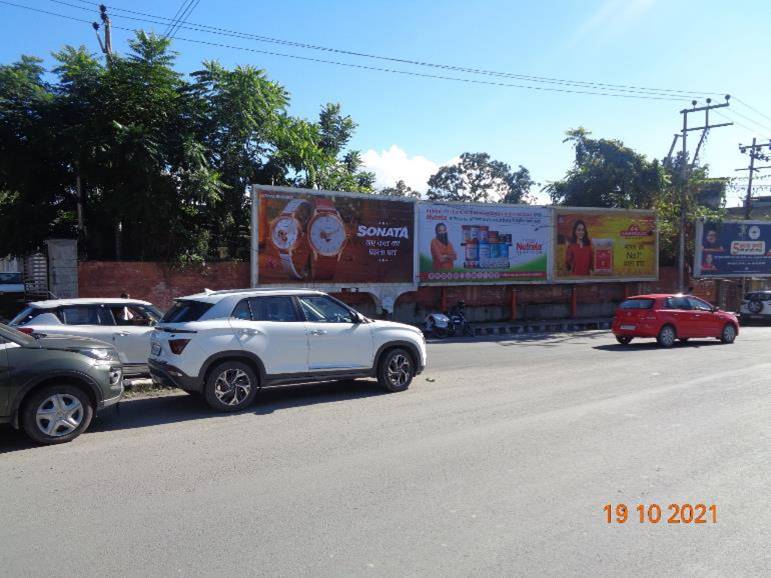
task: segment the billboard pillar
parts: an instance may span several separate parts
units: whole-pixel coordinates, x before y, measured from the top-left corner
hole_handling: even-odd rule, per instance
[[[571,290],[570,313],[571,318],[577,318],[577,286],[573,285]]]
[[[254,187],[249,187],[251,203],[251,219],[250,274],[250,287],[257,287],[258,283],[258,245],[259,241],[258,236],[258,216],[259,206],[258,206],[256,190]]]
[[[511,311],[510,320],[515,321],[517,317],[517,294],[516,289],[512,287],[511,294]]]
[[[443,287],[441,288],[440,307],[441,311],[444,312],[448,310],[447,303],[446,289],[447,288]]]

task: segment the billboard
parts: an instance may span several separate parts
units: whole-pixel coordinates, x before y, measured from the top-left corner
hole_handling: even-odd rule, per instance
[[[321,192],[307,190],[253,187],[258,199],[258,242],[257,257],[259,284],[334,284],[414,283],[414,201],[349,193]]]
[[[555,231],[553,280],[558,282],[654,280],[658,277],[658,238],[655,213],[651,211],[604,209],[580,209],[555,207]]]
[[[507,205],[487,205],[463,203],[420,203],[418,217],[420,283],[425,284],[442,284],[506,283],[547,281],[550,232],[550,212],[547,208]]]
[[[771,276],[771,221],[724,221],[722,222],[697,222],[694,273],[696,277],[746,277]]]

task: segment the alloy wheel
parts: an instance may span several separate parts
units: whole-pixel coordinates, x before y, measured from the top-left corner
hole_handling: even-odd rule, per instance
[[[673,328],[669,326],[667,326],[661,329],[660,336],[661,344],[667,347],[671,346],[674,342],[676,338],[675,332]]]
[[[244,402],[251,392],[252,386],[250,379],[246,372],[239,369],[227,369],[220,373],[215,382],[214,387],[214,392],[216,397],[221,403],[231,406],[236,406]]]
[[[65,393],[57,393],[46,398],[38,407],[35,414],[36,424],[40,431],[47,436],[58,438],[65,436],[79,428],[83,421],[85,413],[82,404],[78,398],[73,395]]]
[[[396,387],[402,387],[409,382],[411,375],[411,362],[407,356],[407,355],[399,353],[390,359],[387,366],[387,376],[392,385]]]

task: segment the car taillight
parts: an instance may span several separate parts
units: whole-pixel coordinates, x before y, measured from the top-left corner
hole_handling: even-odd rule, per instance
[[[174,354],[178,355],[182,353],[188,343],[189,343],[190,339],[175,339],[168,342],[170,349]]]
[[[17,330],[25,334],[30,335],[34,332],[34,329],[29,327],[21,327],[17,328]]]

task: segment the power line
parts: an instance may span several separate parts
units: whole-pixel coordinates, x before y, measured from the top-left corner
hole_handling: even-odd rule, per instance
[[[335,53],[412,65],[442,69],[465,73],[516,79],[540,83],[574,86],[614,92],[626,92],[670,96],[683,95],[688,96],[699,95],[703,96],[721,94],[717,92],[644,87],[638,86],[575,80],[510,73],[471,67],[465,67],[401,58],[378,55],[329,47],[253,34],[208,25],[185,22],[179,25],[178,28],[231,37]],[[135,10],[111,7],[115,11],[144,17],[120,16],[127,19],[162,25],[169,23],[167,18]],[[86,8],[60,0],[49,0],[55,3],[81,9]],[[74,0],[85,4],[89,4],[84,0]]]
[[[771,121],[771,116],[767,115],[738,98],[736,98],[737,101],[744,106],[749,109],[765,118],[770,121]]]
[[[168,24],[163,34],[164,37],[168,37],[169,34],[173,25],[178,19],[185,5],[193,0],[183,0],[183,1],[178,8],[171,20],[171,24]],[[67,3],[61,2],[56,2],[63,5]],[[76,7],[70,4],[66,4],[74,7]]]
[[[200,0],[191,0],[187,10],[180,16],[177,22],[173,27],[169,37],[173,39],[181,26],[183,26],[189,17],[198,5],[200,2]]]
[[[177,37],[177,40],[204,45],[244,51],[305,61],[329,64],[351,68],[383,72],[415,77],[449,81],[462,82],[472,84],[524,89],[545,92],[553,92],[571,94],[579,94],[634,99],[665,101],[681,101],[683,98],[672,96],[660,96],[640,94],[624,94],[612,92],[558,88],[499,82],[457,77],[446,76],[357,64],[284,53],[189,38]],[[3,0],[0,0],[0,4],[10,5],[32,11],[88,23],[88,21]],[[113,25],[113,29],[118,29],[133,33],[133,29]]]

